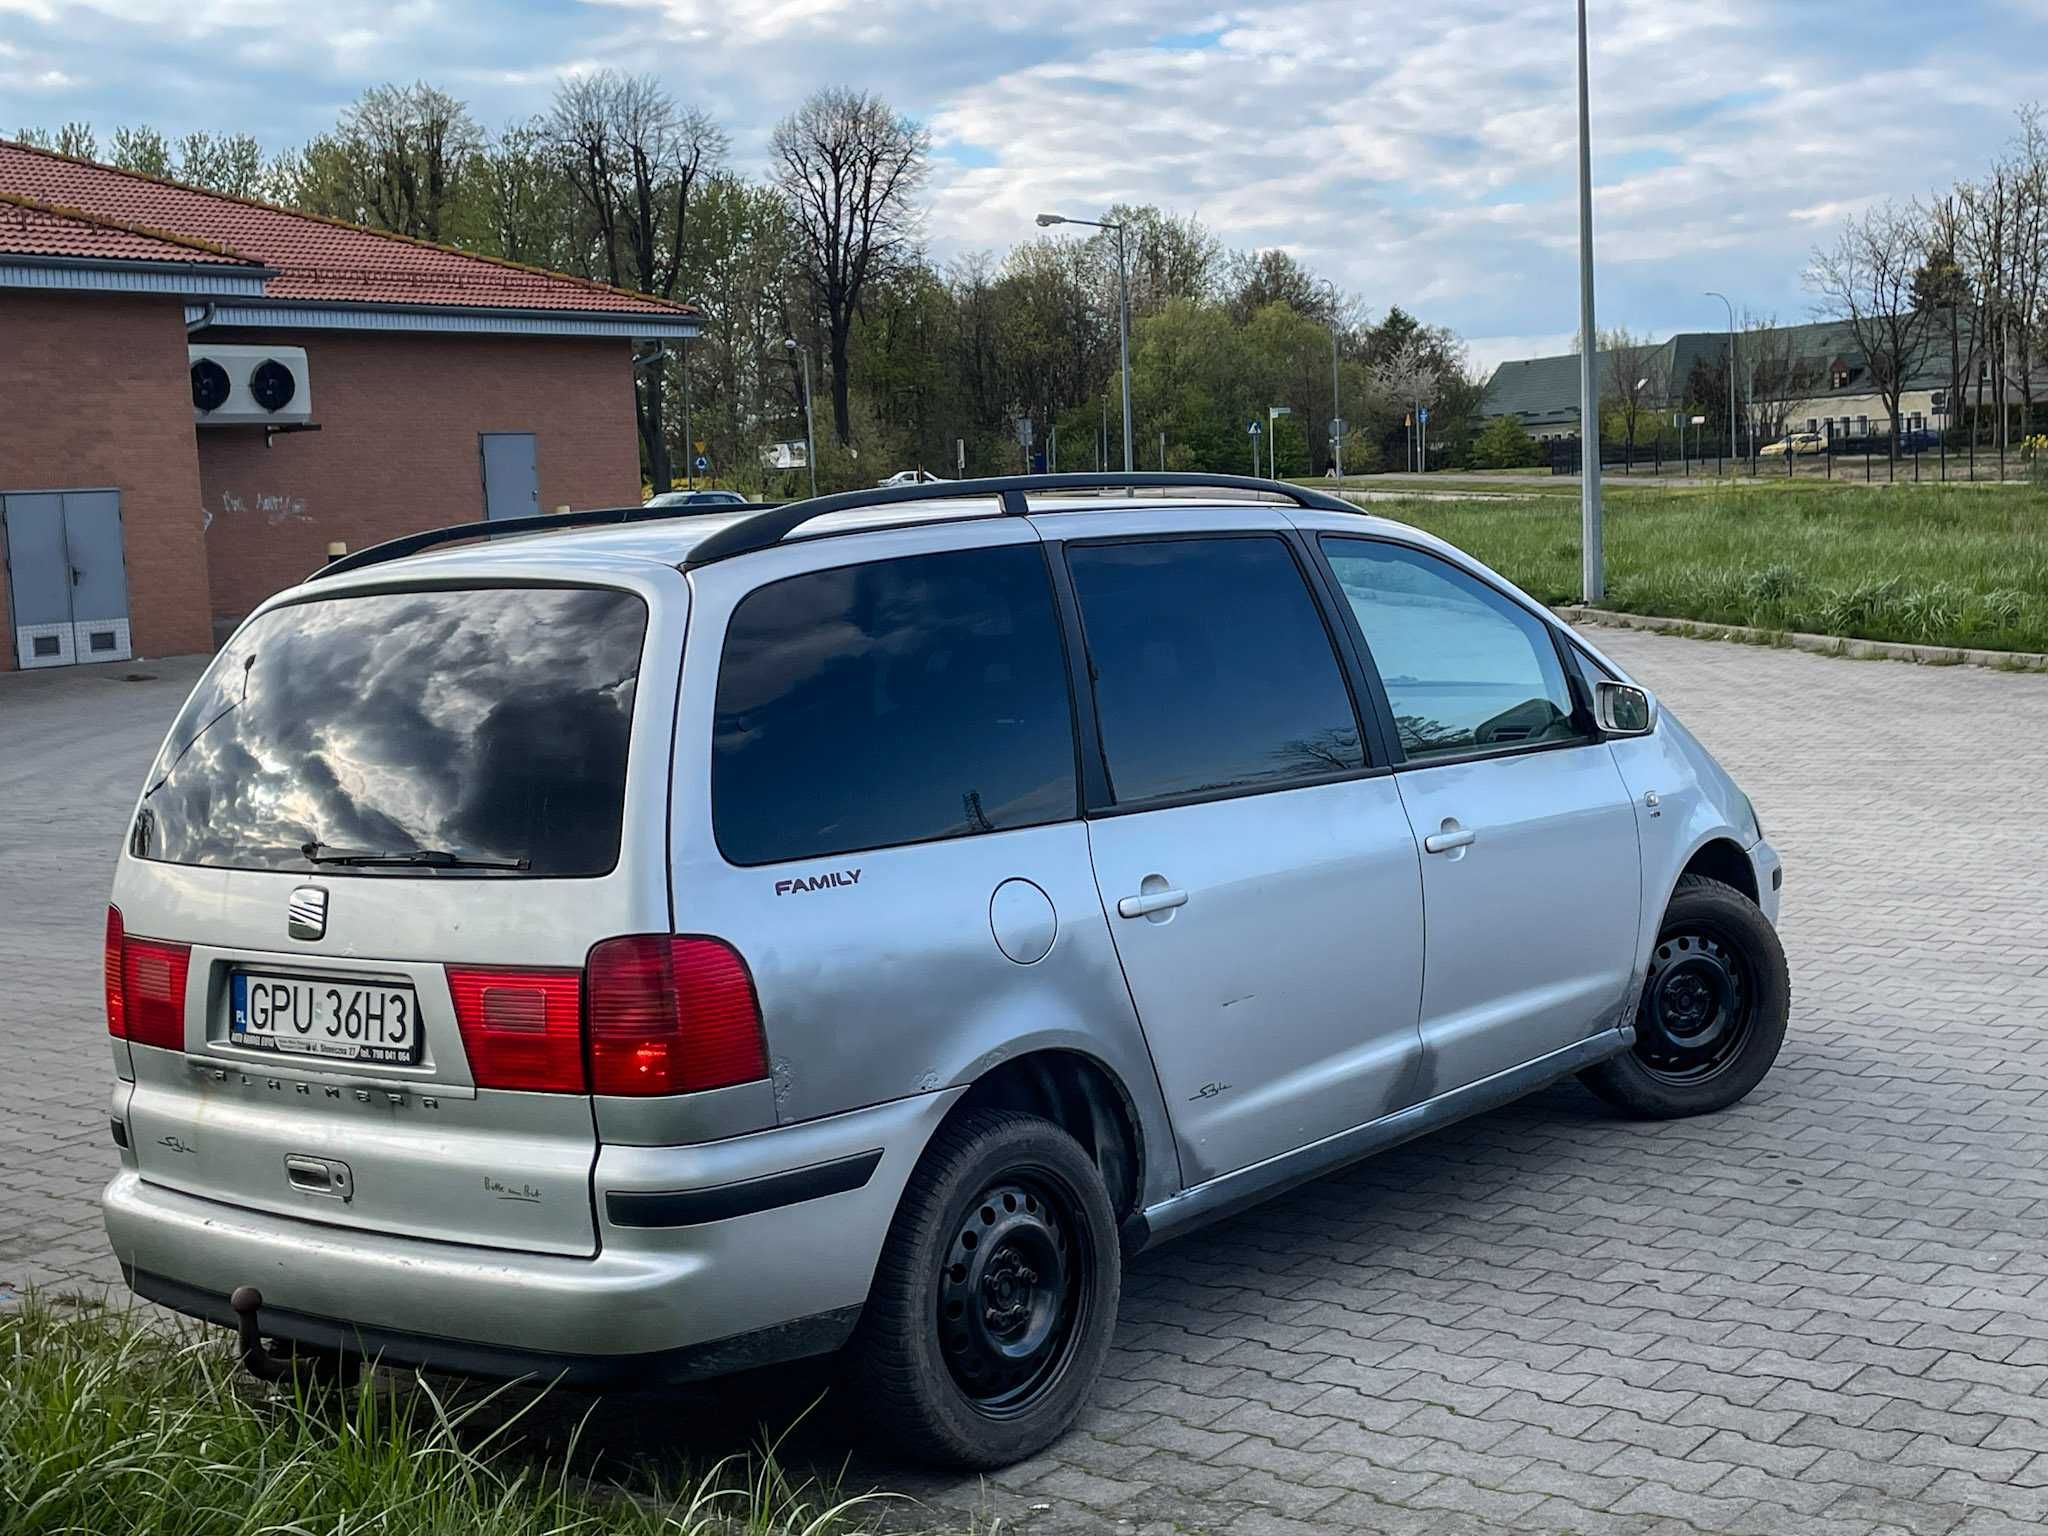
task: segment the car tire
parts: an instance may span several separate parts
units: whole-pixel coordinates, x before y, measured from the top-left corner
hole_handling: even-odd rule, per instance
[[[1045,1447],[1072,1425],[1100,1373],[1114,1329],[1122,1274],[1117,1224],[1104,1183],[1091,1156],[1065,1130],[1040,1117],[1005,1110],[973,1109],[942,1125],[911,1175],[883,1248],[871,1292],[844,1361],[851,1407],[886,1453],[946,1467],[984,1469],[1009,1465]]]
[[[1580,1074],[1582,1080],[1600,1099],[1639,1118],[1675,1118],[1719,1111],[1745,1098],[1770,1070],[1782,1047],[1789,1012],[1790,982],[1783,948],[1775,929],[1755,904],[1733,887],[1700,875],[1680,878],[1662,921],[1636,1017],[1634,1048]]]

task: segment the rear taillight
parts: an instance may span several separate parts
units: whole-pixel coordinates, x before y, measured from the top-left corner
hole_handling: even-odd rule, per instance
[[[109,1034],[116,1038],[126,1038],[125,1011],[122,978],[122,955],[125,939],[124,919],[118,907],[111,904],[107,911],[104,945],[104,978],[105,1002]]]
[[[582,975],[579,971],[449,966],[445,972],[474,1083],[480,1088],[572,1093],[587,1092],[580,1021]]]
[[[127,937],[119,907],[108,907],[104,951],[106,1008],[110,1035],[135,1043],[182,1051],[184,1043],[184,1008],[190,956],[189,945]]]
[[[760,1013],[751,978],[738,952],[721,940],[697,936],[640,935],[607,940],[591,950],[586,966],[591,1090],[595,1094],[639,1096],[697,1092],[767,1077],[768,1065]]]

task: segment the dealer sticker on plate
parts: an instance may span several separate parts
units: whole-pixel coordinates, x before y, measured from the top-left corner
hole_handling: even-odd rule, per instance
[[[416,996],[411,987],[335,982],[331,980],[238,973],[231,977],[230,1040],[237,1045],[287,1053],[398,1064],[416,1063],[421,1055]]]

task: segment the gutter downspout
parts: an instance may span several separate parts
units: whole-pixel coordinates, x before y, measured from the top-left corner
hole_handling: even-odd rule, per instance
[[[188,319],[186,323],[189,336],[211,327],[217,312],[217,304],[208,301],[196,318]]]

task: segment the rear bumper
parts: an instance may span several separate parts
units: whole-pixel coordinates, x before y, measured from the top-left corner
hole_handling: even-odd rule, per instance
[[[486,1344],[376,1327],[265,1306],[258,1313],[258,1331],[266,1338],[326,1349],[356,1352],[383,1364],[466,1376],[509,1379],[528,1378],[586,1388],[647,1388],[668,1386],[831,1352],[849,1338],[862,1309],[853,1306],[719,1340],[667,1350],[625,1354],[570,1354]],[[238,1323],[228,1297],[139,1269],[128,1268],[126,1275],[136,1295],[193,1317],[233,1328]]]
[[[232,1322],[227,1299],[238,1286],[254,1285],[265,1299],[258,1326],[265,1336],[381,1354],[390,1361],[488,1376],[559,1375],[584,1383],[674,1381],[830,1350],[842,1342],[863,1304],[900,1193],[927,1140],[958,1092],[925,1095],[724,1142],[677,1148],[604,1147],[595,1170],[601,1251],[588,1258],[510,1251],[372,1232],[246,1209],[164,1188],[124,1167],[102,1194],[103,1216],[113,1248],[137,1294],[211,1321]]]

